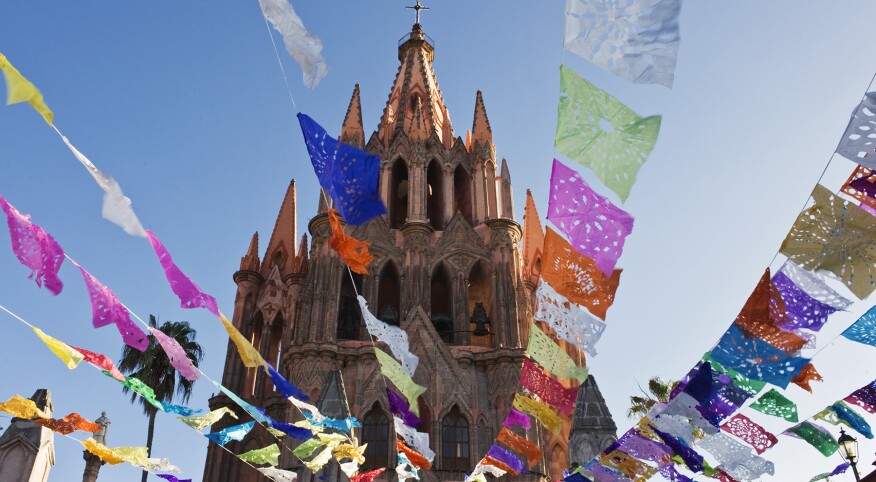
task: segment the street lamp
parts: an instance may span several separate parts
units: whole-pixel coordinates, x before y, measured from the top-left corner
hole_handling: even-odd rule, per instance
[[[841,457],[851,465],[857,482],[861,481],[856,465],[856,461],[858,454],[858,448],[856,439],[846,434],[842,428],[840,428],[841,434],[837,441]]]

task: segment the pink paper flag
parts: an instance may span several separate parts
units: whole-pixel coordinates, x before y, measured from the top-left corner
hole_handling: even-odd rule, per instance
[[[738,437],[753,447],[759,455],[766,450],[774,445],[778,442],[777,437],[765,429],[742,414],[736,414],[729,420],[723,423],[720,428],[725,431]]]
[[[111,324],[115,324],[125,344],[140,351],[145,351],[149,344],[148,336],[141,330],[136,325],[131,319],[128,311],[120,302],[112,291],[83,268],[77,265],[86,284],[92,306],[93,318],[93,327],[98,328]]]
[[[158,258],[173,292],[180,298],[182,308],[190,309],[195,308],[205,308],[218,317],[220,316],[216,300],[215,298],[205,293],[188,277],[182,272],[174,262],[169,252],[153,233],[147,229],[147,237]]]
[[[82,354],[84,361],[99,368],[108,372],[114,379],[121,381],[125,381],[125,376],[121,373],[110,359],[104,355],[80,348],[71,346],[71,347]]]
[[[590,188],[576,171],[554,159],[553,165],[547,218],[562,232],[569,238],[571,243],[578,252],[593,259],[599,269],[608,275],[612,273],[619,257],[621,256],[625,239],[633,230],[634,219],[630,215]]]
[[[157,340],[169,358],[171,365],[179,371],[182,376],[191,381],[197,380],[201,374],[192,362],[178,342],[156,328],[150,326],[149,329],[152,334]]]
[[[525,357],[520,376],[520,382],[521,386],[536,395],[545,403],[560,410],[565,415],[571,415],[574,410],[574,406],[579,389],[578,385],[572,388],[566,388],[557,381],[551,378],[537,365]]]
[[[7,216],[7,222],[9,227],[13,251],[15,255],[22,264],[32,270],[29,279],[34,279],[37,285],[42,287],[44,283],[46,288],[56,296],[62,291],[63,284],[58,277],[58,272],[64,260],[64,252],[55,240],[39,226],[32,223],[29,219],[29,215],[23,215],[0,195],[0,206]]]

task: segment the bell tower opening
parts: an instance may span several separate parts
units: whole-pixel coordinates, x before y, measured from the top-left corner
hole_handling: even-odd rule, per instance
[[[402,227],[406,221],[408,212],[409,193],[408,170],[405,162],[401,157],[395,161],[392,168],[389,199],[387,203],[390,207],[390,228],[394,229],[398,229]]]
[[[443,174],[439,160],[432,160],[427,170],[427,184],[426,188],[427,200],[427,213],[430,224],[436,231],[441,231],[445,228],[444,211],[444,191]]]
[[[472,214],[471,189],[471,179],[469,174],[461,164],[456,167],[454,174],[454,200],[453,213],[460,212],[469,223],[474,224]]]
[[[379,278],[378,300],[377,307],[377,318],[391,325],[399,326],[400,322],[400,285],[398,272],[392,261],[386,263],[380,273]]]
[[[453,344],[453,322],[451,304],[450,278],[444,265],[440,264],[436,269],[432,276],[431,283],[431,320],[438,334],[446,344]]]
[[[492,325],[492,290],[490,289],[491,277],[488,265],[483,261],[478,261],[472,269],[469,276],[468,298],[468,311],[470,318],[469,328],[472,332],[472,345],[491,346],[489,335],[494,331]]]
[[[345,268],[341,272],[342,278],[338,302],[338,312],[336,335],[338,340],[357,340],[361,339],[362,323],[361,313],[356,296],[357,291],[361,293],[362,280],[362,276],[358,274],[352,274],[356,284],[355,288],[349,274]]]

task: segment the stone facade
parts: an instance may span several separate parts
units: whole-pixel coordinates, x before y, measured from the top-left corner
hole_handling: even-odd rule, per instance
[[[398,49],[400,64],[379,125],[366,143],[358,84],[354,90],[339,138],[381,157],[379,189],[389,213],[346,231],[358,239],[368,240],[374,259],[366,276],[352,275],[329,246],[328,199],[320,197],[318,213],[308,222],[311,244],[305,234],[296,249],[296,195],[294,182],[289,186],[264,256],[260,259],[257,232],[234,277],[237,287],[233,323],[280,371],[314,400],[321,400],[323,392],[346,393],[347,410],[364,423],[355,436],[369,444],[366,467],[395,466],[394,438],[383,380],[355,296],[361,293],[377,317],[402,327],[408,334],[412,351],[421,359],[413,381],[428,388],[420,400],[421,430],[429,433],[436,456],[434,470],[422,473],[425,480],[462,480],[493,443],[514,397],[532,315],[532,303],[539,266],[540,246],[523,246],[524,229],[514,220],[510,171],[505,160],[498,161],[482,94],[477,91],[471,132],[456,138],[432,68],[435,48],[417,23]],[[243,367],[233,346],[229,344],[223,384],[280,420],[293,421],[299,419],[289,403],[276,393],[265,373]],[[534,427],[526,436],[543,447],[545,460],[517,480],[557,479],[568,464],[570,421],[559,436]],[[204,481],[257,481],[260,476],[217,446],[209,446]],[[326,468],[318,480],[285,450],[280,467],[298,470],[302,482],[343,478],[335,468]],[[246,440],[226,446],[235,454],[273,443],[266,432],[256,430]],[[236,406],[220,394],[210,400],[211,409]],[[598,439],[615,436],[613,423],[602,427]],[[224,422],[213,427],[216,431],[232,423]],[[542,231],[527,225],[526,232]]]
[[[25,419],[13,418],[9,426],[0,437],[0,482],[47,482],[50,471],[55,462],[54,445],[54,435],[52,431]],[[31,398],[42,411],[48,416],[52,416],[51,392],[47,389],[38,389]]]

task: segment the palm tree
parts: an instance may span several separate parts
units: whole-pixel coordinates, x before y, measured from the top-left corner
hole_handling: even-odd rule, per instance
[[[150,344],[144,353],[126,345],[123,350],[118,369],[128,376],[136,377],[154,390],[156,399],[163,402],[172,402],[174,394],[179,395],[182,405],[186,403],[192,394],[193,382],[183,378],[173,366],[156,339],[149,335]],[[159,328],[155,316],[150,315],[149,324],[177,341],[197,368],[204,356],[203,348],[195,341],[196,331],[186,322],[164,322]],[[131,403],[139,402],[148,418],[147,447],[151,455],[157,409],[143,398],[132,392]],[[148,472],[143,471],[142,482],[146,482]],[[127,394],[131,390],[127,387],[123,387],[123,392]]]
[[[670,395],[679,382],[676,381],[670,382],[663,381],[660,377],[655,376],[648,380],[648,391],[651,393],[646,393],[640,388],[644,396],[630,396],[630,401],[631,405],[627,411],[628,418],[636,418],[641,417],[647,414],[651,408],[659,402],[666,403],[670,400]]]

